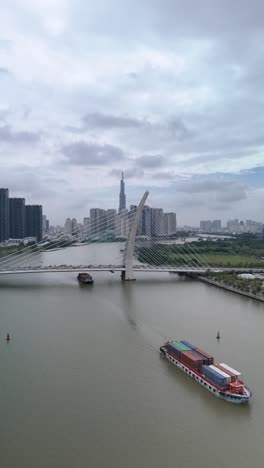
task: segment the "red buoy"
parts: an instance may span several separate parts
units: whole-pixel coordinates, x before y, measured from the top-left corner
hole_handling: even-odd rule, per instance
[[[7,334],[6,339],[7,342],[11,341],[10,340],[10,336],[11,335]]]

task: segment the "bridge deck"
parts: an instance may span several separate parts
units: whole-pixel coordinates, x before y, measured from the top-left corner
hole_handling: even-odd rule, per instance
[[[55,273],[63,273],[84,271],[82,272],[96,271],[98,272],[103,271],[118,272],[125,271],[125,266],[121,265],[116,266],[110,265],[89,265],[67,266],[64,265],[60,266],[49,266],[47,267],[43,266],[22,267],[10,269],[0,269],[0,275],[20,274]],[[213,268],[209,269],[201,268],[178,268],[170,266],[159,267],[142,265],[135,265],[132,271],[139,272],[155,272],[196,274],[203,274],[207,272],[222,273],[226,272],[247,273],[264,273],[264,268]]]

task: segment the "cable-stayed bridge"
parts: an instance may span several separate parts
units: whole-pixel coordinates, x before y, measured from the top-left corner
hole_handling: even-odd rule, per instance
[[[89,265],[67,266],[60,265],[56,266],[49,266],[45,267],[41,266],[29,267],[20,267],[12,269],[0,270],[0,275],[43,273],[47,273],[52,272],[56,273],[79,272],[98,272],[102,271],[113,272],[125,272],[126,268],[122,265]],[[264,268],[212,268],[208,269],[202,268],[180,268],[169,266],[157,267],[142,265],[133,265],[133,272],[151,272],[156,273],[160,272],[169,273],[173,273],[195,275],[204,274],[209,271],[217,273],[231,272],[244,273],[264,273]]]
[[[73,265],[67,263],[67,247],[71,246],[73,240],[63,233],[51,241],[53,249],[59,248],[59,255],[53,251],[53,261],[57,255],[56,264],[44,264],[40,262],[41,252],[47,252],[47,259],[49,250],[45,250],[47,246],[46,241],[39,242],[33,246],[28,246],[17,252],[6,256],[0,259],[0,275],[54,273],[103,271],[120,272],[122,280],[131,280],[135,279],[134,273],[147,272],[174,273],[190,275],[201,275],[209,271],[217,273],[234,271],[239,273],[246,272],[255,272],[260,273],[264,272],[264,268],[240,267],[219,268],[211,264],[203,253],[199,251],[193,242],[187,242],[177,243],[177,254],[175,262],[171,260],[167,266],[158,246],[171,242],[164,236],[157,239],[146,236],[137,237],[138,226],[142,219],[142,212],[148,195],[146,191],[133,215],[125,210],[118,215],[118,226],[114,226],[117,218],[113,213],[111,220],[108,216],[107,220],[98,218],[89,227],[85,226],[76,233],[76,242],[80,236],[86,241],[84,245],[90,246],[80,264]],[[124,247],[121,250],[108,231],[109,224],[118,234],[127,238]],[[100,247],[102,253],[103,261],[99,260],[95,253],[95,245]],[[115,255],[109,258],[108,254],[109,244],[115,247]],[[162,234],[161,219],[155,219],[156,226]],[[148,252],[147,258],[137,255],[145,248]]]

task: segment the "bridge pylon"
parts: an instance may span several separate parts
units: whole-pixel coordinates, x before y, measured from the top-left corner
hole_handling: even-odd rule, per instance
[[[128,281],[135,280],[133,268],[133,257],[135,246],[135,241],[138,227],[143,209],[147,198],[150,192],[146,191],[143,196],[137,208],[135,217],[130,229],[126,245],[124,256],[124,264],[126,270],[122,271],[121,278],[124,281]]]

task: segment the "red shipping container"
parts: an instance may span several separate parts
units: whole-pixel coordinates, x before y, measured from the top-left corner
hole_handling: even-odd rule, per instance
[[[181,360],[189,366],[195,369],[198,369],[202,364],[203,366],[203,361],[196,355],[191,351],[184,351],[182,352],[181,353]]]
[[[195,352],[196,351],[204,356],[208,359],[208,363],[209,365],[213,365],[214,363],[214,357],[210,355],[204,351],[199,348],[195,348]]]

